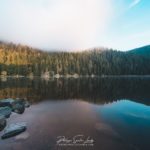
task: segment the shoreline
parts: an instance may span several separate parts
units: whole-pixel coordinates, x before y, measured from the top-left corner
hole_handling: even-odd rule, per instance
[[[32,79],[37,78],[46,79],[57,78],[55,79],[64,78],[136,78],[143,77],[150,78],[150,75],[77,75],[79,76],[71,75],[62,75],[56,76],[58,75],[54,76],[56,75],[52,76],[45,76],[47,77],[39,76],[21,76],[23,75],[19,76],[17,75],[15,76],[0,76],[0,78],[27,78]]]

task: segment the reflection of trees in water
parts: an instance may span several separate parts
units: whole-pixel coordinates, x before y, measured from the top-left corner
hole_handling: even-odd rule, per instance
[[[9,79],[8,78],[6,82],[0,82],[0,98],[9,98],[7,97],[17,98],[15,97],[23,98],[25,97],[31,101],[35,102],[38,101],[45,99],[82,99],[88,101],[100,103],[103,103],[125,98],[130,99],[141,100],[141,102],[145,103],[147,102],[143,101],[150,98],[150,91],[149,93],[150,85],[150,78],[120,78],[114,77],[112,78],[81,78],[75,79],[71,78],[67,79],[63,78],[64,79],[54,79],[46,80],[36,79],[32,80],[23,78],[17,79]]]

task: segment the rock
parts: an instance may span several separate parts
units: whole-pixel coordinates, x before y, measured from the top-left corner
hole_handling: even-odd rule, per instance
[[[24,113],[25,109],[25,105],[24,104],[19,102],[16,102],[12,104],[12,111],[16,113],[20,114]]]
[[[12,103],[16,102],[15,101],[14,99],[9,98],[7,99],[0,100],[0,107],[7,107],[5,106],[11,107]]]
[[[15,124],[11,124],[4,129],[4,133],[1,138],[4,139],[12,137],[17,135],[25,131],[26,129],[26,123],[17,123]]]
[[[24,140],[28,139],[30,135],[28,134],[30,133],[26,132],[24,133],[23,133],[19,135],[18,134],[15,138],[15,140]]]
[[[23,99],[19,99],[19,97],[16,101],[15,100],[13,104],[12,102],[12,111],[18,113],[18,114],[22,114],[25,110],[25,101]]]
[[[0,131],[2,131],[6,126],[6,118],[4,116],[0,115]]]
[[[11,106],[17,103],[24,105],[26,106],[24,107],[29,107],[30,106],[29,102],[25,99],[16,98],[16,100],[12,99],[13,98],[10,98],[6,99],[0,100],[0,107],[4,107],[8,106],[9,107],[13,107]]]
[[[27,102],[26,98],[20,99],[21,98],[16,98],[16,102],[19,103],[25,104],[23,105],[26,107],[30,107],[30,105],[28,101]]]
[[[0,115],[5,116],[3,117],[9,118],[11,114],[12,110],[10,107],[0,107]]]
[[[0,107],[9,107],[13,110],[12,111],[17,113],[20,114],[24,113],[25,109],[25,107],[29,107],[30,105],[28,101],[24,99],[21,99],[17,98],[16,100],[9,98],[10,99],[5,99],[0,101]]]
[[[24,104],[26,108],[29,107],[30,107],[30,103],[28,101],[24,101]]]

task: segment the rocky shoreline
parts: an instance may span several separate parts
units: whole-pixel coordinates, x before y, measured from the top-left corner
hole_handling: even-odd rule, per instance
[[[0,100],[0,132],[3,131],[3,136],[2,134],[1,139],[4,139],[12,137],[19,134],[23,132],[27,129],[27,127],[26,123],[22,122],[20,123],[16,123],[7,125],[7,120],[11,115],[13,113],[21,114],[24,113],[25,109],[26,108],[30,107],[30,106],[29,102],[25,99],[20,99],[18,98],[16,99],[9,98],[7,99]]]

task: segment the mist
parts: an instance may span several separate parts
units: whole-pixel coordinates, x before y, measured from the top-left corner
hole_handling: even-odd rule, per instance
[[[100,40],[105,33],[110,22],[113,11],[111,5],[112,0],[31,0],[1,0],[0,11],[0,40],[17,43],[25,44],[34,47],[46,50],[55,50],[53,49],[61,50],[68,49],[66,50],[73,49],[84,49],[93,47],[97,46],[101,46]]]

